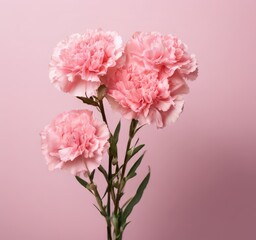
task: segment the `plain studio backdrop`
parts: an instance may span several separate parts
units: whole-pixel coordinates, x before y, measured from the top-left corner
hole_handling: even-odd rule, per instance
[[[126,194],[133,194],[138,183],[146,175],[147,165],[151,165],[152,177],[141,203],[136,206],[131,218],[132,222],[127,228],[124,239],[129,240],[145,239],[150,240],[256,240],[256,118],[256,81],[255,77],[256,35],[256,3],[252,0],[176,0],[126,0],[91,1],[85,0],[13,0],[7,1],[1,0],[0,9],[0,67],[1,73],[0,102],[0,162],[0,240],[57,240],[86,239],[93,240],[106,239],[105,221],[93,206],[94,198],[79,185],[69,173],[60,171],[49,172],[41,152],[39,132],[59,113],[73,109],[78,109],[86,107],[72,96],[57,91],[50,83],[48,76],[48,63],[53,50],[57,43],[70,34],[100,27],[104,29],[118,31],[125,43],[135,31],[158,31],[164,34],[172,33],[182,39],[189,47],[189,51],[196,54],[199,64],[199,78],[190,84],[191,92],[186,97],[185,109],[178,121],[162,130],[158,130],[153,126],[146,126],[140,133],[141,142],[146,144],[147,152],[136,180],[129,184]],[[117,114],[113,115],[108,106],[107,111],[112,127],[116,124],[121,117]],[[121,150],[124,146],[127,134],[127,121],[123,121]]]

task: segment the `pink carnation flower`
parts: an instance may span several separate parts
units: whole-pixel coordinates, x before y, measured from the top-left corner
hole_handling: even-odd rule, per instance
[[[89,172],[91,172],[98,167],[101,163],[102,158],[109,146],[108,140],[110,136],[109,131],[106,124],[93,118],[91,110],[74,110],[72,111],[63,113],[59,115],[48,125],[44,129],[41,133],[42,149],[43,154],[46,158],[49,170],[60,169],[68,170],[74,175],[79,175],[83,174],[85,175]]]
[[[88,97],[96,94],[96,90],[101,84],[100,77],[105,75],[109,67],[115,66],[117,60],[122,54],[122,38],[115,32],[105,32],[101,30],[89,30],[84,34],[74,34],[68,37],[66,40],[59,42],[53,53],[50,65],[50,71],[49,75],[52,83],[60,90],[70,93],[75,96],[83,96],[86,94]]]
[[[124,55],[119,61],[116,67],[112,69],[107,77],[106,84],[108,87],[108,98],[113,108],[117,109],[125,117],[129,119],[135,118],[139,120],[141,124],[147,123],[150,124],[155,123],[158,128],[162,128],[169,122],[175,122],[182,111],[184,103],[183,95],[188,93],[189,89],[186,82],[187,79],[195,79],[197,71],[197,64],[194,56],[187,53],[187,47],[178,39],[169,35],[163,36],[158,33],[135,33],[132,38],[127,44],[125,50]]]
[[[197,68],[196,60],[194,55],[188,54],[187,50],[187,46],[176,37],[171,35],[162,35],[156,32],[136,32],[128,42],[126,45],[125,52],[127,60],[127,64],[132,63],[135,61],[147,69],[151,69],[153,68],[157,70],[162,74],[168,77],[172,76],[176,70],[180,72],[181,76],[186,79],[194,79]]]

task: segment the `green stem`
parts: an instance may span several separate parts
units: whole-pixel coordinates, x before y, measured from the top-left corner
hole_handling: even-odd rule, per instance
[[[90,182],[93,187],[92,190],[94,193],[94,195],[98,204],[100,210],[105,217],[107,224],[107,230],[108,236],[108,240],[112,240],[111,229],[111,223],[108,213],[106,213],[104,206],[103,208],[102,200],[99,193],[97,189],[97,187],[94,183],[93,180],[89,174],[89,176]]]
[[[112,240],[112,233],[111,216],[111,199],[112,181],[112,161],[113,157],[109,152],[109,157],[108,174],[108,188],[107,205],[107,230],[108,240]],[[99,106],[103,121],[105,122],[108,127],[108,124],[106,116],[104,107],[103,100],[99,100]]]
[[[115,205],[114,213],[117,217],[119,207],[119,203],[121,198],[121,194],[124,187],[124,183],[125,185],[124,181],[123,183],[124,179],[125,173],[128,161],[128,152],[130,148],[132,139],[132,136],[130,135],[127,143],[125,157],[123,166],[120,179],[120,183],[118,188],[116,200]],[[131,124],[132,126],[132,121]]]
[[[94,183],[92,178],[90,174],[89,173],[89,178],[91,185],[92,187],[93,185],[92,190],[93,192],[97,202],[100,210],[102,213],[102,214],[106,215],[105,209],[104,209],[100,195],[97,189],[97,187]]]
[[[111,228],[112,227],[111,224],[111,197],[112,181],[112,158],[113,158],[110,153],[109,156],[109,160],[108,177],[108,190],[107,207],[107,214],[109,219],[110,225],[108,227],[108,233],[109,239],[112,239],[111,232],[112,231]]]
[[[99,100],[99,106],[100,110],[103,120],[106,124],[107,125],[108,125],[107,121],[104,107],[103,100]]]

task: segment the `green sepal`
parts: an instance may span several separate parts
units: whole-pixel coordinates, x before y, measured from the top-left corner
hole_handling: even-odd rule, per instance
[[[100,99],[100,101],[105,97],[107,90],[106,86],[105,85],[102,85],[98,88],[97,93],[97,97],[99,101]]]
[[[138,122],[138,120],[132,119],[130,126],[129,133],[129,137],[132,138],[134,137],[136,129]]]

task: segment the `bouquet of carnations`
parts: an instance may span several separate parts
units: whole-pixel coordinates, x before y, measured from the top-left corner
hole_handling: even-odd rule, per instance
[[[59,42],[53,53],[50,63],[50,75],[51,82],[55,87],[64,92],[69,93],[84,103],[93,107],[100,112],[102,120],[94,118],[92,111],[87,109],[64,112],[59,115],[41,132],[42,152],[46,159],[49,170],[60,169],[67,170],[76,177],[77,181],[95,197],[96,202],[95,206],[106,221],[107,229],[107,240],[121,240],[125,229],[129,222],[130,215],[135,205],[140,201],[150,178],[150,170],[143,180],[132,197],[123,200],[125,187],[129,180],[135,177],[144,155],[144,145],[135,140],[135,136],[144,125],[154,124],[158,128],[163,128],[169,123],[176,121],[183,110],[184,102],[184,94],[190,92],[186,80],[194,80],[197,76],[197,63],[194,55],[190,55],[187,51],[187,46],[175,36],[162,34],[155,32],[136,32],[124,47],[121,38],[116,32],[97,30],[87,30],[84,34],[73,34],[63,41]],[[131,120],[130,125],[127,145],[123,160],[119,159],[118,152],[118,145],[121,122],[119,122],[113,132],[109,127],[103,101],[108,101],[112,108],[125,118]],[[94,176],[97,171],[106,179],[105,191],[101,193],[98,188]],[[102,157],[107,151],[108,155],[108,167],[102,166]]]

